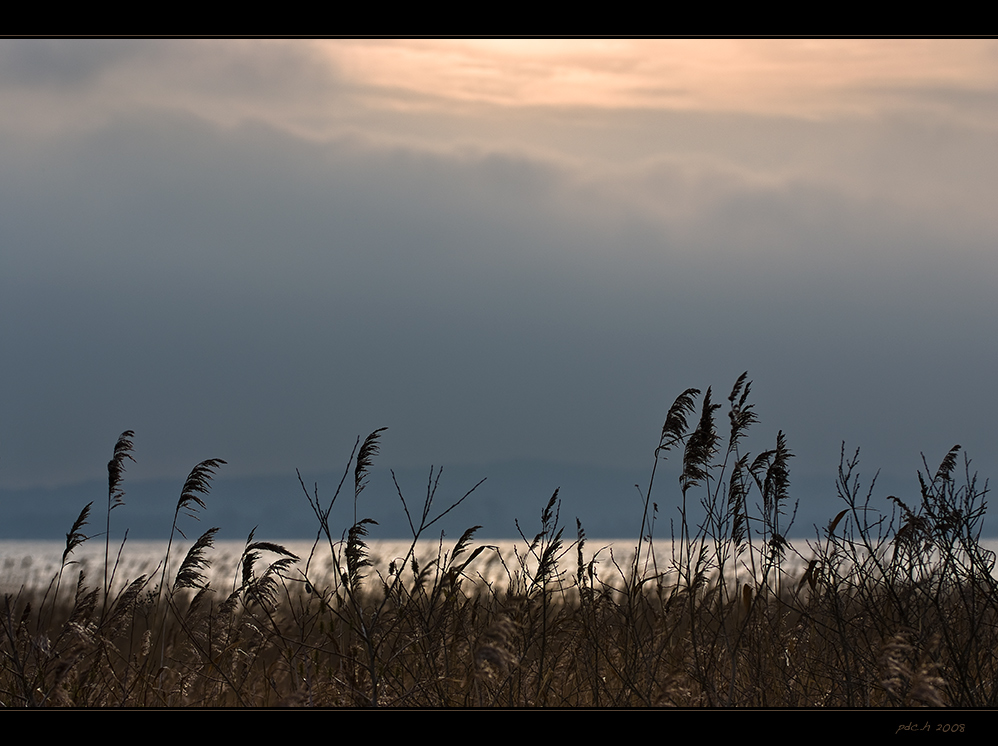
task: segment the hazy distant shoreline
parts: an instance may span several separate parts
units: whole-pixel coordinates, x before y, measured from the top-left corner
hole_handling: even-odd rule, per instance
[[[651,466],[639,468],[592,466],[542,461],[511,461],[492,464],[447,466],[441,477],[435,504],[450,504],[485,478],[474,494],[436,527],[455,537],[473,525],[482,525],[481,534],[508,539],[517,538],[517,522],[526,535],[534,529],[541,511],[556,488],[560,492],[562,521],[574,531],[577,517],[587,533],[615,536],[637,535],[643,507],[635,483],[645,489]],[[201,519],[201,530],[218,525],[220,540],[241,541],[256,526],[260,536],[309,538],[318,527],[295,473],[250,477],[229,477],[222,468],[212,484]],[[0,489],[4,519],[0,526],[0,540],[62,540],[83,507],[92,500],[94,517],[106,512],[107,480],[95,480],[75,485],[17,490]],[[182,483],[179,479],[125,481],[125,504],[113,513],[112,535],[120,536],[127,527],[131,540],[154,540],[167,537]],[[843,507],[836,495],[834,474],[822,476],[798,475],[791,472],[790,502],[799,501],[796,519],[789,533],[792,538],[812,538]],[[389,468],[373,467],[368,485],[358,504],[358,517],[378,521],[371,529],[372,538],[382,540],[404,539],[411,534]],[[655,536],[668,537],[671,520],[677,518],[681,494],[673,464],[664,462],[656,478],[653,500],[658,506]],[[914,474],[903,478],[879,477],[872,506],[889,514],[892,507],[886,495],[918,494],[917,478]],[[394,469],[400,487],[410,502],[422,501],[426,491],[428,468]],[[320,500],[330,501],[343,472],[301,474],[311,492],[317,486]],[[330,522],[344,531],[353,523],[353,503],[352,494],[340,496]],[[990,530],[985,518],[985,536],[998,536],[998,528]],[[102,529],[90,527],[91,535]]]

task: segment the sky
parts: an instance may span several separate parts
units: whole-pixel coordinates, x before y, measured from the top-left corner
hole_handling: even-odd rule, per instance
[[[685,388],[711,389],[722,404],[739,374],[748,370],[758,421],[744,447],[753,452],[773,447],[781,429],[794,455],[791,474],[834,475],[842,448],[860,448],[864,471],[913,476],[924,454],[933,470],[953,444],[961,444],[984,478],[996,473],[998,257],[998,42],[984,40],[6,40],[0,47],[0,488],[50,487],[103,477],[118,433],[136,431],[130,479],[181,477],[203,458],[225,458],[227,475],[244,476],[342,468],[357,437],[385,426],[379,465],[402,467],[529,460],[616,467],[650,465],[667,409]]]

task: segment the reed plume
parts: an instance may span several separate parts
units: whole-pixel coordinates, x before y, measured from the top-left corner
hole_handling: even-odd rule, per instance
[[[211,482],[216,470],[227,462],[221,459],[209,459],[199,463],[192,469],[184,483],[176,508],[163,565],[159,593],[163,593],[174,537],[178,533],[185,539],[187,538],[178,523],[181,512],[198,521],[197,509],[204,509],[206,505],[202,497],[210,492]],[[207,539],[207,546],[211,546],[211,538],[218,529],[211,529],[202,536],[190,551],[194,551],[202,541]],[[194,582],[197,576],[185,576],[185,582]],[[177,586],[178,587],[201,587],[196,585]],[[189,551],[188,559],[192,559]],[[207,548],[203,545],[200,550]]]
[[[113,578],[113,573],[109,576],[110,519],[112,510],[124,504],[124,491],[121,487],[125,470],[125,459],[135,462],[132,455],[133,447],[134,430],[126,430],[119,437],[115,445],[112,458],[107,464],[108,476],[108,498],[107,519],[105,536],[104,577],[105,607]]]

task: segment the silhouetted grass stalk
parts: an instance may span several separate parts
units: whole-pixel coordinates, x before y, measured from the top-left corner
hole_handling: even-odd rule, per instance
[[[546,501],[536,533],[515,524],[520,538],[511,553],[474,542],[480,526],[471,527],[452,545],[439,533],[434,557],[417,552],[441,519],[462,505],[479,485],[438,506],[442,470],[430,469],[425,497],[415,505],[395,486],[412,538],[386,566],[373,563],[367,540],[378,524],[362,515],[363,495],[384,427],[357,441],[336,490],[325,502],[298,477],[318,528],[310,551],[303,561],[283,546],[248,535],[231,588],[220,595],[207,579],[216,528],[209,528],[190,546],[171,580],[169,565],[183,514],[197,519],[220,458],[198,463],[183,485],[155,588],[148,588],[148,575],[115,585],[119,561],[110,560],[110,513],[123,504],[122,478],[135,435],[128,430],[118,439],[111,462],[101,587],[92,588],[81,570],[71,599],[60,594],[62,575],[85,540],[91,505],[85,506],[69,531],[60,567],[44,591],[6,595],[0,614],[0,704],[7,706],[264,706],[280,704],[314,706],[933,706],[994,707],[998,699],[998,586],[992,574],[996,558],[979,544],[988,485],[979,486],[965,458],[963,484],[956,481],[959,447],[952,449],[934,472],[926,464],[917,500],[889,496],[887,513],[873,507],[874,478],[866,490],[860,485],[858,451],[848,459],[843,445],[836,488],[842,506],[804,551],[787,542],[796,510],[790,500],[790,451],[782,430],[771,449],[753,455],[743,448],[748,429],[757,423],[744,373],[729,393],[727,443],[718,431],[712,390],[686,389],[669,409],[654,453],[632,558],[617,558],[611,546],[588,550],[585,529],[577,519],[575,540],[565,539],[559,489]],[[674,494],[678,525],[673,524],[671,553],[662,561],[654,546],[657,515]],[[659,462],[682,448],[679,488],[660,497]],[[329,515],[353,472],[353,523],[336,529]]]

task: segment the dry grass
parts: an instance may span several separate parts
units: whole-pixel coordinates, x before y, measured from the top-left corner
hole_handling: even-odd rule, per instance
[[[708,390],[692,433],[686,427],[699,391],[684,391],[669,412],[655,456],[633,559],[621,567],[606,548],[590,553],[581,524],[566,539],[557,490],[510,557],[475,542],[476,526],[422,564],[414,549],[440,519],[473,493],[442,509],[434,505],[437,473],[419,506],[399,494],[413,534],[409,553],[381,572],[372,566],[365,541],[373,523],[362,518],[340,532],[328,522],[352,469],[355,511],[383,430],[376,431],[354,449],[338,489],[326,505],[302,485],[317,521],[317,538],[307,558],[250,535],[240,560],[241,578],[225,592],[206,585],[214,528],[197,539],[174,575],[164,568],[117,585],[109,538],[105,539],[104,581],[93,587],[81,574],[68,589],[71,554],[85,541],[91,506],[86,506],[68,534],[62,569],[47,589],[5,596],[0,613],[0,702],[4,707],[73,706],[534,706],[994,707],[998,698],[998,589],[992,574],[995,558],[979,545],[985,493],[967,467],[960,487],[955,478],[958,450],[954,447],[933,475],[926,464],[919,505],[892,498],[893,514],[876,514],[855,476],[859,456],[842,456],[838,484],[841,510],[813,542],[804,573],[788,569],[789,461],[792,457],[781,432],[773,449],[753,457],[738,448],[754,419],[744,375],[730,394],[730,428],[725,445],[714,424],[715,405]],[[654,470],[673,448],[683,448],[682,517],[667,566],[654,559]],[[170,541],[182,516],[203,506],[218,459],[194,467],[178,503]],[[109,469],[108,528],[111,510],[124,505],[123,462],[131,456],[131,431],[119,438]],[[472,580],[485,562],[500,562],[505,582]],[[686,500],[698,499],[706,518],[699,526],[687,522]]]

